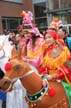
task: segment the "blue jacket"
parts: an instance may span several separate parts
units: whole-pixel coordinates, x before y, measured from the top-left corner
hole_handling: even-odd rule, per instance
[[[71,37],[66,37],[65,40],[64,40],[66,44],[70,51],[71,51]]]

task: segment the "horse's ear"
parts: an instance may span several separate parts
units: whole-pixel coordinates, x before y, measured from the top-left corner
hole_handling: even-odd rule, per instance
[[[18,49],[17,58],[20,60],[22,56],[22,51],[21,53],[22,50],[19,46]]]
[[[16,59],[21,59],[21,49],[22,48],[18,47],[18,52],[15,47],[14,47],[11,52],[11,59],[18,58]]]
[[[17,55],[16,48],[14,47],[11,52],[11,59],[17,58]]]

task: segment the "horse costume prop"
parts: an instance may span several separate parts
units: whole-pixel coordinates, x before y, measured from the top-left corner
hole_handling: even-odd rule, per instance
[[[71,107],[69,103],[71,103],[71,91],[71,87],[69,87],[67,83],[63,82],[58,82],[55,80],[48,80],[48,76],[41,76],[37,73],[35,69],[34,70],[32,65],[31,67],[31,65],[27,63],[22,60],[18,59],[14,59],[10,60],[10,62],[6,63],[5,67],[6,73],[2,80],[0,80],[0,90],[2,90],[6,92],[11,90],[13,85],[13,83],[17,81],[17,79],[20,79],[21,82],[24,87],[26,88],[27,92],[26,96],[26,100],[29,105],[29,108],[71,108]],[[67,92],[66,89],[69,89],[70,91],[70,92]]]
[[[20,108],[24,108],[22,107],[27,108],[27,103],[26,103],[24,98],[25,96],[25,92],[26,92],[24,88],[22,86],[20,81],[19,80],[15,83],[14,84],[15,90],[10,91],[12,92],[7,92],[6,95],[6,107],[9,108],[17,108],[15,107]],[[8,40],[9,36],[10,35],[5,35],[7,36],[3,35],[1,36],[0,37],[0,67],[5,74],[6,72],[6,70],[4,68],[5,64],[11,59],[13,58],[11,57],[17,57],[17,55],[16,50],[15,52],[13,47]],[[21,96],[18,100],[16,99],[20,96]],[[14,97],[14,102],[12,101],[13,99]],[[20,104],[19,102],[20,100]]]

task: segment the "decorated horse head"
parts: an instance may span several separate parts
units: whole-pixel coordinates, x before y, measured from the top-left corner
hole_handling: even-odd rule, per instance
[[[1,75],[1,80],[3,78],[6,73],[6,70],[4,68],[5,65],[10,59],[17,58],[17,55],[19,56],[20,55],[20,50],[18,54],[16,50],[16,49],[13,45],[12,46],[8,40],[9,36],[0,36],[0,66],[1,70],[5,73],[2,77]],[[26,108],[27,107],[27,103],[25,102],[24,97],[26,92],[24,88],[23,89],[20,81],[21,80],[17,80],[16,83],[13,84],[13,85],[15,89],[16,90],[11,91],[6,93],[6,106],[7,108],[11,106],[13,108],[14,106],[18,108],[24,108],[22,107]],[[1,97],[0,95],[1,99],[3,95],[1,91],[0,93]],[[16,99],[20,96],[20,97],[17,101]],[[10,83],[7,83],[8,87]],[[14,102],[11,101],[14,99]],[[6,86],[5,84],[5,88],[6,90]],[[20,105],[19,103],[20,100]],[[18,60],[19,58],[18,56]],[[23,93],[23,97],[22,95]]]
[[[20,59],[18,59],[14,58],[16,59],[12,59],[7,63],[6,63],[4,67],[6,71],[6,73],[2,80],[0,80],[0,90],[2,90],[6,92],[11,90],[13,85],[13,83],[17,81],[17,79],[21,79],[20,80],[22,84],[24,88],[25,87],[27,92],[26,95],[26,100],[30,108],[70,108],[71,102],[71,89],[67,83],[63,82],[58,82],[55,80],[48,80],[48,76],[40,76],[36,70],[33,66],[27,63]]]

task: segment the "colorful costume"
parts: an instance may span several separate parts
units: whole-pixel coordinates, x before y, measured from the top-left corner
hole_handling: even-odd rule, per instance
[[[36,25],[32,23],[33,19],[33,15],[28,11],[23,11],[21,15],[23,18],[23,26],[22,31],[23,33],[26,32],[30,33],[32,35],[29,39],[25,38],[28,36],[25,37],[24,35],[25,41],[26,44],[22,46],[22,48],[23,58],[26,59],[27,62],[29,62],[37,67],[39,67],[40,66],[42,61],[41,61],[43,50],[43,49],[42,45],[44,41],[43,37],[36,26],[34,26]],[[26,51],[26,55],[25,53]],[[27,41],[28,40],[28,43]],[[21,47],[21,44],[20,45]]]
[[[43,50],[44,52],[43,46],[43,42],[44,42],[43,38],[38,37],[36,40],[34,48],[32,48],[32,40],[31,38],[27,46],[27,59],[28,57],[31,61],[31,63],[37,67],[39,67],[41,65],[43,56]]]
[[[47,74],[51,74],[52,75],[56,74],[56,77],[59,79],[66,79],[66,80],[71,86],[70,81],[71,83],[71,76],[70,78],[71,74],[71,70],[69,70],[70,68],[69,69],[70,64],[69,66],[67,65],[66,67],[65,63],[67,60],[68,62],[67,57],[70,56],[70,53],[67,47],[64,45],[63,44],[59,39],[59,41],[57,40],[58,38],[59,37],[55,37],[58,35],[53,33],[55,32],[51,30],[47,30],[47,33],[53,36],[53,38],[58,41],[58,42],[57,44],[55,41],[55,43],[47,48],[46,47],[45,55],[43,60],[42,69],[41,67],[40,72],[44,73],[41,71],[46,71],[47,69]],[[45,47],[46,45],[48,43],[45,43]]]

